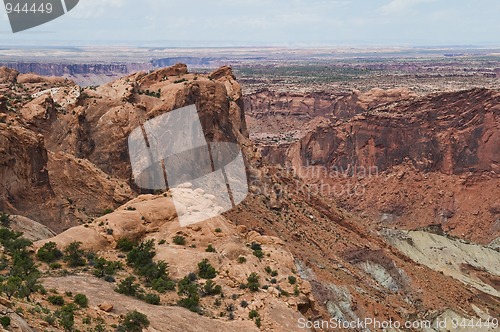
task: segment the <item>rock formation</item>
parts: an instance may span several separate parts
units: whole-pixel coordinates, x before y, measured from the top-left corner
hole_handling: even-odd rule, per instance
[[[70,81],[46,79],[0,67],[0,94],[5,102],[0,130],[0,203],[3,212],[29,218],[51,228],[58,234],[50,238],[42,228],[33,233],[33,253],[52,242],[65,251],[66,259],[53,264],[37,261],[47,295],[40,291],[29,301],[15,298],[16,305],[25,309],[25,320],[36,330],[48,329],[51,319],[37,313],[48,309],[61,312],[58,302],[75,300],[73,292],[87,295],[89,307],[80,309],[74,317],[77,328],[83,329],[90,316],[91,324],[119,325],[129,311],[136,309],[148,315],[150,331],[237,331],[299,331],[299,319],[313,321],[334,319],[349,322],[373,317],[381,321],[406,321],[496,317],[500,311],[500,303],[495,289],[498,276],[495,247],[480,250],[493,258],[473,261],[474,255],[463,254],[465,246],[450,238],[450,253],[436,264],[419,255],[419,251],[433,252],[431,231],[445,233],[448,229],[429,222],[417,233],[391,232],[385,228],[410,228],[403,217],[418,203],[404,190],[423,186],[416,193],[434,195],[418,202],[438,208],[436,214],[451,221],[472,208],[462,206],[463,194],[451,190],[455,180],[464,188],[489,185],[494,194],[497,185],[498,91],[478,90],[417,98],[406,91],[371,91],[332,96],[321,94],[303,97],[282,95],[274,105],[265,102],[271,91],[253,97],[253,106],[244,105],[241,89],[229,67],[223,67],[208,75],[190,73],[183,64],[150,72],[135,73],[101,86],[82,88]],[[181,228],[172,200],[171,192],[141,192],[133,185],[126,141],[130,132],[149,119],[190,104],[196,104],[207,139],[236,142],[241,146],[248,169],[250,195],[241,205],[224,214],[197,225]],[[342,181],[354,180],[367,191],[357,200],[313,190],[318,181],[328,185],[323,177],[289,173],[287,166],[299,167],[309,161],[316,167],[345,166],[347,172]],[[154,258],[143,267],[158,267],[160,261],[168,264],[168,277],[178,285],[163,294],[152,290],[152,281],[137,272],[120,247],[124,241],[132,244],[147,240],[154,244]],[[146,294],[127,296],[114,291],[134,273],[154,303],[158,295],[160,306],[145,302]],[[199,302],[198,315],[179,305],[183,293],[178,284],[192,285],[194,281]],[[200,275],[200,263],[211,266],[222,295],[208,295],[214,291]],[[270,125],[274,119],[286,119],[272,139],[258,140],[259,125]],[[183,206],[195,209],[201,191],[186,184]],[[361,179],[350,170],[376,165],[383,176]],[[497,216],[499,208],[492,203],[487,210],[479,209],[478,216],[487,213]],[[70,266],[71,259],[83,253],[84,267]],[[72,257],[67,253],[76,240],[82,244]],[[457,219],[456,230],[471,222]],[[100,263],[111,270],[109,275],[99,270]],[[443,192],[426,188],[440,183]],[[51,323],[61,329],[62,319]],[[244,109],[249,108],[248,129]],[[447,256],[454,268],[446,269]],[[284,139],[279,135],[295,131]]]

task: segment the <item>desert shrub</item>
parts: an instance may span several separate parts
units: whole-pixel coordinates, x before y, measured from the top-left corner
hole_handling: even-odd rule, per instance
[[[156,294],[152,293],[148,293],[142,296],[141,297],[142,300],[149,304],[158,305],[160,304],[160,297]]]
[[[262,248],[260,244],[255,242],[254,241],[251,245],[251,249],[255,251],[258,250],[262,250]]]
[[[136,245],[137,244],[133,241],[127,238],[122,238],[117,241],[116,248],[124,252],[130,252]]]
[[[59,324],[63,327],[65,331],[73,331],[74,323],[74,312],[76,309],[75,305],[70,304],[63,307],[59,310],[56,313],[56,315],[59,319]]]
[[[291,285],[294,285],[296,283],[297,279],[295,276],[290,276],[289,275],[288,280]]]
[[[254,292],[258,291],[258,290],[260,286],[259,280],[259,276],[254,272],[250,274],[250,275],[247,279],[248,284],[247,285],[248,289],[250,289],[250,291]]]
[[[209,280],[204,284],[203,289],[203,295],[208,296],[213,295],[217,295],[222,293],[222,287],[211,280]]]
[[[63,297],[62,296],[54,295],[55,296],[51,296],[48,298],[48,302],[54,305],[60,306],[64,305],[65,302]]]
[[[247,301],[243,300],[242,302],[241,300],[240,306],[243,308],[247,308],[249,304],[248,303]]]
[[[145,329],[149,327],[150,323],[147,316],[137,311],[133,311],[126,314],[126,315],[120,324],[117,328],[116,332],[141,332]]]
[[[0,317],[0,324],[5,328],[9,327],[11,323],[11,320],[9,316],[4,316]]]
[[[238,263],[242,264],[246,262],[247,260],[245,257],[241,256],[239,257],[238,258]]]
[[[253,255],[260,259],[263,258],[264,254],[262,250],[254,250],[253,253]]]
[[[52,263],[63,257],[63,253],[57,248],[57,244],[53,242],[49,242],[45,244],[38,250],[36,255],[39,260],[44,262],[47,263]]]
[[[165,261],[154,262],[152,259],[149,263],[143,266],[136,268],[136,272],[141,276],[145,277],[145,280],[148,285],[154,280],[159,278],[168,279],[168,265]]]
[[[42,319],[45,321],[50,325],[54,326],[56,319],[55,315],[49,314],[47,315]]]
[[[114,210],[110,208],[108,208],[104,210],[101,214],[101,216],[103,216],[111,213],[115,211]]]
[[[9,215],[2,212],[1,214],[0,212],[0,224],[5,227],[8,227],[10,223],[10,217]]]
[[[6,295],[9,300],[15,295],[21,287],[22,283],[22,279],[18,277],[12,276],[11,276],[4,281],[3,281],[1,285],[1,289],[2,293]]]
[[[208,252],[210,252],[215,253],[216,251],[216,250],[210,243],[205,251]]]
[[[138,283],[135,283],[136,279],[134,276],[129,276],[120,282],[115,290],[116,292],[129,296],[137,296],[140,286]]]
[[[123,267],[121,262],[109,261],[102,257],[98,257],[96,258],[92,259],[91,264],[94,268],[93,275],[99,278],[103,278],[106,276],[111,276],[115,275],[116,271],[120,269]]]
[[[222,232],[221,228],[216,228],[215,231],[217,233],[221,233]]]
[[[77,305],[82,308],[87,308],[88,306],[88,299],[86,295],[82,294],[76,294],[73,300],[73,302]]]
[[[258,312],[255,310],[251,310],[249,313],[249,319],[252,319],[260,316]]]
[[[117,280],[112,276],[108,275],[103,278],[106,282],[113,283]]]
[[[86,261],[84,257],[84,252],[80,247],[82,243],[80,242],[75,242],[77,241],[70,243],[66,249],[64,250],[64,254],[63,258],[65,262],[67,262],[70,267],[86,266]]]
[[[173,237],[173,243],[177,245],[185,245],[186,241],[185,242],[185,238],[184,236],[176,235],[177,236]]]
[[[178,282],[178,295],[183,297],[178,301],[178,305],[179,305],[188,309],[194,312],[200,312],[199,303],[200,299],[198,285],[195,281],[197,276],[194,277],[190,274]]]
[[[176,284],[175,282],[171,280],[167,280],[163,278],[158,278],[154,280],[153,280],[151,284],[152,289],[160,293],[166,293],[164,292],[175,290]]]
[[[59,263],[55,262],[53,264],[52,262],[49,266],[49,268],[53,270],[58,269],[59,269],[63,266]]]
[[[155,255],[156,254],[154,246],[154,240],[149,240],[139,244],[138,246],[133,248],[127,255],[127,264],[132,267],[137,268],[143,267],[151,262]]]
[[[32,244],[32,242],[22,237],[23,233],[19,232],[15,232],[5,228],[0,228],[0,242],[4,247],[7,252],[11,254],[14,254],[24,249]]]
[[[209,263],[208,259],[203,259],[198,265],[199,272],[198,274],[201,278],[206,279],[212,279],[216,277],[217,273],[214,267]]]

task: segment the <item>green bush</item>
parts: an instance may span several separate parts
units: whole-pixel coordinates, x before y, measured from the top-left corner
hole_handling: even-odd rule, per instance
[[[103,216],[111,213],[115,211],[114,210],[110,208],[108,208],[104,210],[101,214],[101,216]]]
[[[130,252],[136,245],[137,244],[133,241],[127,238],[122,238],[117,241],[117,243],[116,248],[124,252]]]
[[[59,269],[63,266],[59,263],[55,262],[53,264],[52,262],[49,266],[49,268],[54,270],[57,269]]]
[[[199,301],[200,301],[198,285],[195,281],[197,276],[190,274],[178,282],[178,295],[184,297],[178,300],[178,305],[186,308],[194,312],[200,312]]]
[[[250,275],[247,279],[248,283],[247,286],[250,291],[254,292],[258,291],[258,290],[260,286],[259,280],[259,276],[254,272],[250,274]]]
[[[253,253],[253,255],[260,259],[263,258],[264,254],[262,250],[254,250]]]
[[[152,293],[148,293],[143,296],[140,298],[144,301],[149,304],[158,305],[160,304],[160,297],[156,294]]]
[[[10,223],[10,217],[9,215],[2,212],[1,214],[0,212],[0,224],[5,227],[8,227]]]
[[[44,262],[46,263],[50,263],[54,262],[63,257],[63,253],[57,248],[57,244],[53,242],[49,242],[45,244],[38,250],[36,255],[39,260]]]
[[[120,282],[115,290],[116,292],[129,296],[137,296],[140,286],[139,284],[135,283],[136,278],[133,276],[129,276]]]
[[[151,284],[152,289],[160,293],[166,293],[164,292],[175,290],[176,284],[175,282],[171,280],[167,280],[163,278],[158,278],[154,280],[153,280]]]
[[[69,245],[64,251],[64,256],[63,258],[65,262],[67,262],[70,267],[86,266],[86,261],[84,257],[84,252],[80,247],[82,243],[80,242],[73,242],[69,244]]]
[[[288,280],[291,285],[294,285],[296,283],[297,279],[295,276],[290,276],[289,275]]]
[[[13,254],[17,253],[21,251],[32,244],[32,242],[22,237],[23,233],[19,232],[15,232],[5,228],[0,228],[0,242],[8,253]]]
[[[43,319],[45,321],[49,324],[49,325],[54,326],[56,319],[57,318],[53,316],[55,315],[50,314],[46,315]]]
[[[209,245],[208,246],[206,250],[204,251],[209,252],[215,253],[216,251],[216,250],[211,244]]]
[[[77,305],[82,308],[87,308],[88,306],[88,299],[86,295],[82,294],[76,294],[73,300],[73,302]]]
[[[60,306],[64,305],[65,302],[63,297],[62,296],[54,295],[55,296],[51,296],[48,298],[48,302],[54,305]]]
[[[260,316],[258,312],[255,310],[251,310],[249,313],[249,319],[252,319]]]
[[[185,242],[185,237],[183,236],[178,235],[173,238],[173,243],[177,245],[185,245],[186,241]]]
[[[247,260],[245,257],[241,256],[239,257],[238,258],[238,263],[242,264],[246,262]]]
[[[20,277],[14,276],[10,276],[7,280],[3,281],[1,285],[1,291],[6,295],[9,300],[15,295],[22,286],[22,280]]]
[[[295,296],[299,296],[300,295],[300,291],[297,285],[295,285],[294,290],[294,294]]]
[[[127,264],[132,267],[137,268],[143,267],[148,264],[152,262],[152,260],[156,254],[155,249],[154,241],[152,239],[141,243],[136,247],[133,248],[127,255]]]
[[[9,316],[4,316],[0,317],[0,324],[5,328],[9,327],[11,323],[11,320]]]
[[[143,266],[136,268],[136,272],[141,276],[144,276],[147,284],[150,284],[154,280],[159,278],[168,279],[168,265],[165,261],[153,262],[152,259],[149,263]]]
[[[56,315],[59,319],[59,324],[63,327],[65,331],[73,331],[74,323],[74,312],[76,309],[74,305],[70,304],[65,306],[56,312]]]
[[[254,241],[251,245],[251,249],[255,251],[258,250],[262,250],[262,248],[260,244],[255,242]]]
[[[201,278],[206,279],[212,279],[216,277],[217,273],[214,267],[209,263],[208,259],[203,259],[198,265],[199,273],[198,273]]]
[[[94,267],[94,271],[93,272],[94,276],[98,277],[99,278],[103,278],[106,276],[111,276],[115,275],[116,271],[120,269],[123,267],[121,262],[108,261],[105,258],[99,257],[92,259],[91,263]]]
[[[203,294],[206,296],[222,294],[222,287],[211,280],[209,280],[204,284],[203,289]]]
[[[147,316],[137,311],[133,311],[126,314],[123,320],[117,328],[116,332],[141,332],[145,329],[149,327],[150,323]]]

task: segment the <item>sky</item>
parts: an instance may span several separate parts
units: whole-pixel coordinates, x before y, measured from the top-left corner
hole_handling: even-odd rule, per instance
[[[500,1],[495,0],[290,0],[135,0],[80,0],[79,4],[69,13],[53,21],[26,31],[12,34],[5,9],[0,8],[0,47],[10,45],[34,45],[59,46],[104,45],[221,47],[230,46],[273,46],[296,47],[335,46],[500,46]]]

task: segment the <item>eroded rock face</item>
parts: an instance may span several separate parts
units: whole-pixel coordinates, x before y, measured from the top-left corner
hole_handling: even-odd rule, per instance
[[[2,84],[8,83],[12,83],[16,82],[16,80],[19,74],[19,72],[13,69],[12,69],[5,67],[0,67],[0,83],[4,83]]]
[[[31,74],[19,74],[13,70],[2,68],[2,81],[11,82],[3,84],[0,93],[5,94],[1,107],[7,111],[7,104],[10,100],[10,112],[3,115],[2,121],[17,125],[14,131],[11,126],[1,133],[6,158],[2,158],[4,178],[2,206],[6,206],[4,211],[24,215],[47,225],[59,232],[87,219],[91,216],[99,216],[104,210],[117,207],[137,195],[131,188],[131,173],[127,141],[129,134],[136,128],[148,120],[177,108],[196,104],[207,141],[236,142],[243,146],[247,159],[255,154],[248,142],[248,135],[241,105],[241,89],[230,69],[225,67],[214,73],[210,79],[205,75],[189,74],[186,65],[179,64],[149,73],[138,73],[96,88],[92,87],[83,89],[68,80],[47,78]],[[51,198],[45,197],[41,202],[34,193],[29,199],[20,194],[30,188],[29,183],[33,185],[52,185]]]
[[[298,176],[304,179],[313,186],[312,192],[332,197],[345,208],[365,216],[374,227],[392,227],[412,229],[438,225],[448,234],[485,244],[495,240],[500,234],[497,215],[491,207],[497,199],[494,188],[498,186],[500,132],[498,127],[500,112],[500,92],[495,90],[476,89],[467,91],[434,94],[422,97],[411,96],[405,91],[382,92],[375,89],[362,95],[358,91],[335,102],[339,110],[345,107],[360,114],[341,119],[330,114],[308,118],[315,113],[311,112],[302,117],[289,115],[295,120],[280,121],[287,117],[271,112],[261,113],[257,120],[253,115],[248,117],[252,140],[260,145],[263,157],[273,164],[292,166]],[[395,102],[379,97],[385,95],[395,98]],[[273,132],[277,127],[290,135]],[[360,99],[366,105],[361,108]],[[355,99],[357,107],[351,102]]]
[[[43,188],[50,192],[49,179],[47,165],[48,160],[47,151],[44,145],[43,136],[26,129],[16,126],[9,126],[0,122],[0,194],[2,205],[5,209],[14,201],[23,197],[33,190]]]
[[[72,113],[59,117],[54,126],[54,130],[46,136],[49,145],[53,150],[70,152],[81,158],[86,158],[108,174],[126,180],[131,176],[128,154],[127,140],[130,133],[141,124],[152,118],[181,107],[196,104],[200,115],[200,119],[208,141],[220,141],[239,142],[245,139],[246,131],[241,110],[238,105],[242,93],[232,75],[219,77],[216,82],[200,75],[188,74],[185,64],[176,66],[156,71],[150,74],[138,74],[123,78],[100,87],[95,90],[87,89],[83,91],[85,97],[80,104],[73,109]],[[67,131],[68,126],[73,130]]]
[[[294,165],[322,165],[328,168],[335,167],[344,169],[360,167],[368,168],[376,166],[380,172],[394,166],[409,161],[419,170],[426,172],[437,171],[448,174],[459,174],[472,171],[500,171],[498,148],[500,141],[500,132],[498,126],[500,111],[500,93],[496,91],[478,89],[465,92],[446,93],[422,98],[416,101],[391,104],[379,107],[354,117],[346,123],[332,121],[314,129],[297,142],[292,144],[287,148],[271,146],[267,151],[269,158],[273,161],[291,160]]]

